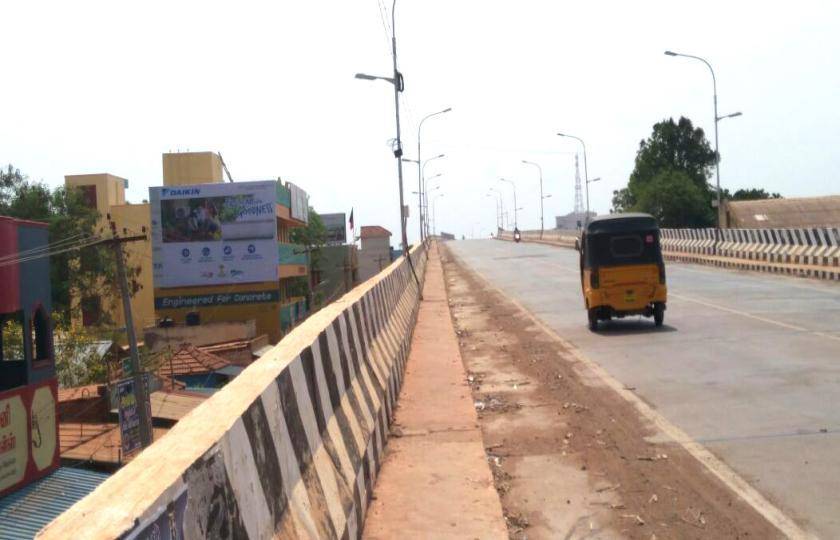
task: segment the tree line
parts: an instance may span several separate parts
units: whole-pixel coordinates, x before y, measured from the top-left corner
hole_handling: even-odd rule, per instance
[[[656,217],[661,227],[676,228],[689,228],[712,227],[716,222],[714,203],[717,198],[717,188],[709,182],[715,165],[720,156],[713,150],[701,128],[695,128],[689,118],[681,117],[677,122],[672,117],[654,124],[651,136],[641,141],[627,187],[613,192],[611,212],[646,212]],[[781,198],[780,193],[770,193],[760,188],[737,189],[734,193],[721,189],[721,199],[730,201]]]

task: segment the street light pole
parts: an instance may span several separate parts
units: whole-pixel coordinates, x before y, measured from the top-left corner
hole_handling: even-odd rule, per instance
[[[418,288],[420,298],[422,301],[422,289],[411,258],[408,248],[406,225],[406,215],[404,203],[403,184],[402,152],[399,95],[404,89],[404,82],[402,74],[398,71],[395,18],[395,8],[396,0],[392,0],[391,23],[392,34],[391,38],[393,74],[391,78],[357,73],[354,78],[368,80],[384,80],[391,83],[394,87],[396,130],[396,138],[394,143],[393,152],[397,162],[400,214],[401,236],[403,255],[407,258]]]
[[[543,237],[544,225],[544,201],[545,197],[543,195],[543,179],[541,166],[539,164],[525,160],[522,160],[522,163],[525,164],[532,165],[537,167],[539,171],[540,195],[540,222],[541,220],[540,239],[544,238]]]
[[[518,207],[516,193],[516,187],[514,182],[510,180],[504,178],[500,178],[500,181],[506,182],[512,185],[513,189],[514,207],[514,228],[518,230]]]
[[[444,194],[438,194],[433,197],[431,202],[432,216],[432,235],[435,236],[436,234],[436,208],[435,201],[444,196]]]
[[[715,252],[717,254],[717,246],[720,234],[721,222],[720,216],[721,212],[722,196],[720,183],[719,164],[720,161],[718,124],[720,120],[733,117],[740,116],[740,112],[735,113],[721,117],[718,114],[716,82],[716,77],[713,69],[711,65],[708,61],[701,57],[687,54],[678,53],[671,51],[665,51],[664,55],[675,57],[683,57],[697,60],[705,64],[708,68],[712,77],[713,87],[714,128],[715,136],[715,148],[716,160],[715,164],[717,204],[716,212],[717,216],[716,223]]]
[[[504,213],[503,198],[502,193],[498,190],[490,186],[489,190],[494,192],[497,194],[499,201],[499,228],[504,230]]]
[[[587,161],[586,145],[582,139],[576,136],[562,133],[556,134],[561,137],[566,137],[575,139],[579,141],[583,147],[584,161],[585,182],[586,188],[585,192],[586,202],[586,211],[585,224],[588,223],[590,213],[589,198],[589,183]]]
[[[424,184],[422,167],[420,164],[422,163],[421,150],[421,135],[423,123],[430,118],[451,111],[451,106],[445,109],[428,115],[423,118],[418,125],[417,148],[418,172],[418,189],[422,195],[424,188]],[[423,197],[420,198],[421,203],[419,219],[420,225],[420,236],[422,242],[424,238],[423,214],[422,203]]]
[[[425,166],[430,162],[434,160],[446,157],[445,154],[440,154],[428,159],[423,163],[421,168],[422,188],[423,196],[424,216],[426,216],[425,225],[425,233],[428,237],[429,230],[430,230],[428,221],[428,196],[426,192],[427,188],[426,185],[427,183],[425,175]]]

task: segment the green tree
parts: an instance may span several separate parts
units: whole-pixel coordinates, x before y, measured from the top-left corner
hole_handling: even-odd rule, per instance
[[[759,200],[764,199],[779,199],[783,197],[778,193],[770,193],[761,188],[747,188],[736,190],[732,195],[727,190],[723,189],[723,198],[727,200],[734,201]]]
[[[327,230],[322,220],[314,208],[310,206],[307,226],[293,229],[290,234],[290,238],[293,243],[303,245],[309,255],[310,276],[317,276],[322,267],[322,259],[321,248],[326,244],[327,236]],[[312,279],[299,278],[290,284],[290,289],[295,295],[307,297],[310,308],[320,305],[322,293],[318,293],[317,297],[313,296]]]
[[[102,231],[98,231],[100,216],[97,211],[88,206],[79,190],[62,186],[52,189],[40,182],[33,181],[9,164],[5,169],[0,170],[0,215],[45,222],[49,225],[49,240],[51,247],[50,266],[52,321],[57,340],[63,344],[56,347],[56,361],[60,380],[75,383],[95,382],[105,372],[102,366],[80,366],[77,359],[96,337],[88,330],[73,328],[71,321],[80,318],[80,292],[116,302],[119,298],[115,262],[111,248],[106,246],[78,246],[94,241]],[[140,286],[137,279],[140,269],[129,265],[126,270],[131,292],[136,293]],[[109,340],[117,330],[106,328],[114,322],[108,319],[105,309],[101,332]]]
[[[660,226],[670,228],[693,227],[704,227],[714,221],[714,213],[711,207],[706,193],[698,187],[694,181],[684,171],[663,171],[641,187],[634,209],[648,213],[657,218]]]
[[[648,211],[648,207],[657,208],[653,202],[668,203],[666,199],[654,195],[650,188],[657,179],[656,185],[662,188],[670,188],[676,185],[693,186],[690,194],[673,202],[682,202],[678,211],[672,213],[662,209],[657,210],[671,216],[682,216],[682,221],[670,226],[707,226],[714,222],[714,212],[709,209],[716,194],[707,182],[718,157],[707,140],[702,129],[694,127],[689,119],[682,117],[676,123],[672,118],[656,123],[649,138],[641,141],[636,155],[634,169],[630,176],[627,187],[613,192],[612,211]],[[705,207],[695,206],[698,195],[705,201]],[[694,208],[693,213],[685,213]]]

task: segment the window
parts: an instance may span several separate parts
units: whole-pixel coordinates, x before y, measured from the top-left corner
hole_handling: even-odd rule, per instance
[[[99,324],[102,316],[101,299],[97,296],[92,297],[84,297],[81,302],[82,320],[83,326],[95,326]]]
[[[641,237],[637,235],[628,235],[626,236],[618,236],[610,239],[610,250],[612,257],[616,258],[637,257],[642,254],[643,248]]]
[[[23,311],[18,311],[13,313],[0,315],[0,361],[21,361],[25,360],[24,339]]]
[[[43,306],[39,305],[36,310],[32,318],[32,352],[34,361],[48,361],[52,359],[51,341],[50,337],[51,333],[51,327],[49,319]]]
[[[81,192],[82,198],[86,206],[93,209],[97,209],[97,193],[95,185],[86,185],[78,187]]]

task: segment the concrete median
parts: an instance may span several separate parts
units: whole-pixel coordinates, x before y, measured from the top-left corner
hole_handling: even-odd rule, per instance
[[[179,422],[170,432],[39,533],[38,539],[109,538],[355,538],[360,536],[376,476],[380,468],[392,414],[401,384],[419,306],[419,291],[407,261],[402,258],[309,319],[215,395]],[[418,277],[423,278],[427,255],[423,246],[411,250]]]

